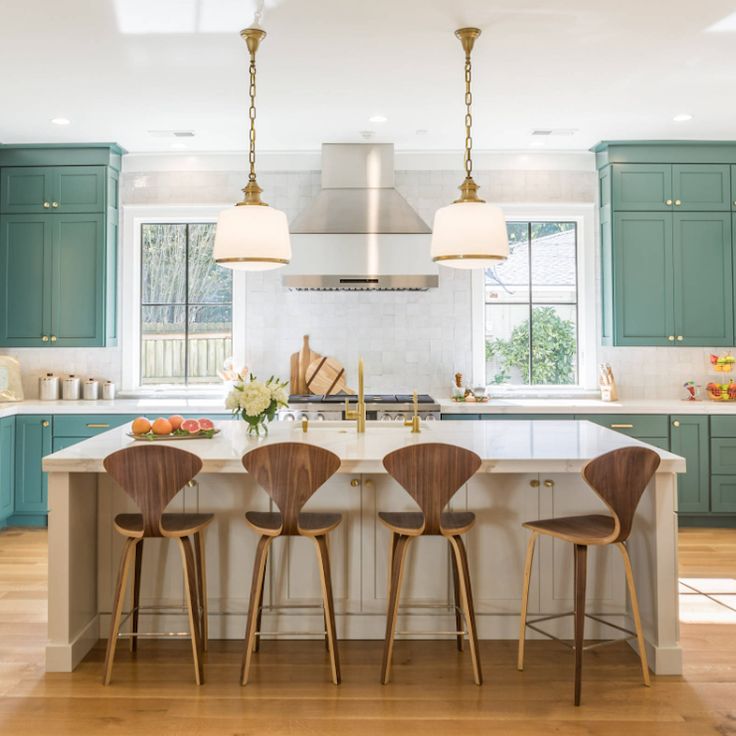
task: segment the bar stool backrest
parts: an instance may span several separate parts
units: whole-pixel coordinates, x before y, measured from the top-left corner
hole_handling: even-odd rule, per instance
[[[481,465],[481,457],[469,450],[445,443],[427,443],[405,447],[390,453],[384,457],[383,464],[387,471],[414,499],[424,515],[424,534],[441,534],[441,513],[455,494],[475,473]]]
[[[337,455],[320,447],[303,443],[293,443],[286,442],[270,444],[253,450],[243,456],[242,464],[260,486],[264,488],[276,504],[282,516],[282,534],[295,535],[299,534],[298,519],[301,509],[313,494],[339,469],[340,460]]]
[[[635,512],[643,493],[661,463],[658,453],[644,447],[630,446],[612,451],[595,458],[587,463],[581,474],[584,479],[602,500],[612,513],[615,523],[615,529],[609,543],[623,542],[629,537]]]
[[[171,446],[149,444],[132,446],[108,455],[103,462],[106,471],[137,505],[143,515],[143,537],[162,537],[160,525],[161,517],[166,507],[182,488],[198,474],[202,467],[202,461],[197,455]]]

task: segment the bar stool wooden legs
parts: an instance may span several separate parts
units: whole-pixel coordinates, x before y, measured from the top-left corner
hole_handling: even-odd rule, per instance
[[[253,653],[259,649],[266,565],[270,546],[274,538],[281,536],[302,536],[311,538],[314,542],[319,566],[325,625],[325,642],[329,653],[332,683],[339,684],[341,680],[327,534],[340,524],[342,517],[336,513],[310,513],[300,511],[305,503],[339,468],[340,460],[337,455],[321,448],[301,443],[277,443],[258,448],[246,454],[241,460],[245,468],[272,498],[279,510],[275,512],[247,512],[246,519],[251,527],[261,535],[257,547],[253,571],[245,636],[245,646],[240,675],[242,685],[247,685]]]
[[[453,572],[457,649],[462,652],[464,633],[468,634],[475,684],[483,684],[470,577],[466,550],[461,536],[473,526],[476,517],[471,512],[447,512],[443,510],[454,494],[480,468],[481,460],[476,454],[462,448],[438,443],[428,443],[400,449],[386,456],[383,462],[385,468],[416,501],[421,512],[379,512],[379,518],[392,532],[389,560],[389,589],[385,641],[381,675],[382,684],[390,682],[392,657],[399,609],[400,592],[407,552],[413,539],[423,535],[445,536],[450,546]]]
[[[103,464],[108,473],[136,503],[143,513],[137,514],[119,514],[114,521],[115,528],[125,539],[121,555],[103,675],[103,684],[110,684],[115,652],[121,626],[125,595],[129,576],[133,568],[133,588],[131,618],[131,651],[136,652],[139,634],[140,592],[144,538],[163,537],[175,540],[181,556],[184,577],[185,595],[196,681],[198,685],[204,683],[203,652],[206,648],[207,628],[207,610],[204,544],[204,530],[213,518],[213,514],[181,513],[164,513],[164,509],[185,485],[201,470],[202,462],[196,455],[176,448],[150,445],[143,445],[126,448],[107,457]]]
[[[584,641],[585,618],[589,618],[630,635],[631,640],[636,637],[644,685],[649,686],[650,680],[646,649],[630,558],[626,546],[636,509],[643,493],[659,466],[660,460],[658,453],[643,447],[634,446],[619,449],[594,459],[583,468],[582,477],[608,507],[612,516],[598,515],[567,517],[528,522],[523,525],[532,531],[528,543],[524,572],[517,668],[522,671],[524,667],[525,633],[527,627],[550,638],[558,639],[535,624],[572,614],[574,622],[574,651],[575,657],[574,702],[577,707],[581,703],[582,659],[584,650],[611,643],[607,641],[585,646]],[[574,612],[541,617],[531,621],[527,621],[529,588],[536,541],[541,533],[572,543],[574,551]],[[586,612],[587,551],[590,545],[614,545],[622,555],[635,631],[631,631]]]

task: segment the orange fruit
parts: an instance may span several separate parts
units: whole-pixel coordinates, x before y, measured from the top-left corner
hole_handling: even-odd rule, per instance
[[[151,431],[151,422],[145,417],[137,417],[132,423],[131,427],[131,431],[135,434],[140,435],[145,434]]]
[[[167,419],[159,417],[153,422],[152,426],[152,430],[154,434],[159,435],[167,435],[172,433],[173,429],[171,422]]]
[[[168,420],[172,427],[173,431],[179,430],[184,420],[184,417],[180,415],[174,415],[170,416]]]

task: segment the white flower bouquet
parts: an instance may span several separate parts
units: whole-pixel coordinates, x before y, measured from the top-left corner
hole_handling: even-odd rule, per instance
[[[234,416],[240,416],[248,425],[248,433],[260,436],[261,430],[268,434],[267,423],[273,421],[278,409],[288,405],[288,395],[286,389],[287,383],[273,376],[264,382],[258,380],[251,372],[246,379],[243,375],[239,374],[226,398],[225,407],[232,411]]]

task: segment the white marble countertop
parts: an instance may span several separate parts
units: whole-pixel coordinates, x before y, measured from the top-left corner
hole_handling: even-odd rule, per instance
[[[54,401],[30,400],[19,402],[0,403],[0,418],[7,416],[35,414],[94,414],[169,415],[177,413],[198,416],[204,416],[210,414],[230,414],[224,405],[224,397],[207,398],[152,398],[85,401],[66,401],[62,400]]]
[[[354,422],[324,422],[311,424],[307,433],[293,423],[273,423],[267,439],[248,438],[244,422],[224,420],[215,424],[223,431],[211,440],[188,440],[176,442],[174,446],[196,453],[204,462],[203,473],[245,472],[240,461],[243,454],[261,444],[288,441],[314,444],[335,452],[342,459],[341,472],[383,473],[382,458],[393,450],[414,444],[437,442],[454,444],[475,451],[483,461],[481,472],[513,473],[554,472],[578,472],[588,460],[616,448],[644,443],[586,421],[527,421],[505,422],[483,421],[452,421],[423,424],[422,434],[413,434],[404,426],[372,421],[364,434],[357,434]],[[49,472],[104,472],[102,461],[109,454],[137,442],[127,435],[128,427],[113,429],[44,458],[43,469]],[[661,472],[685,472],[685,459],[653,447],[661,455]]]
[[[687,401],[675,399],[659,400],[621,400],[613,402],[606,402],[594,399],[556,399],[552,398],[536,399],[492,399],[485,403],[465,402],[456,402],[450,399],[439,399],[442,414],[590,414],[699,414],[736,415],[736,402],[696,401]]]

